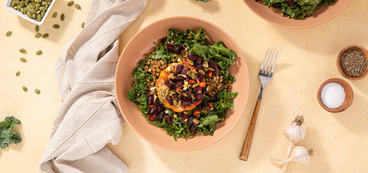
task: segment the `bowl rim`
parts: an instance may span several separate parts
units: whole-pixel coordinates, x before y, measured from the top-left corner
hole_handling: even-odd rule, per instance
[[[353,100],[354,94],[353,90],[349,84],[345,80],[338,78],[330,78],[322,83],[319,88],[317,94],[317,98],[319,103],[322,108],[329,112],[334,113],[338,113],[343,111],[347,109],[351,104]],[[330,108],[324,105],[322,101],[321,94],[322,89],[325,85],[329,83],[334,83],[332,82],[338,83],[344,88],[345,94],[345,100],[341,106],[337,108]]]
[[[338,15],[348,7],[352,1],[353,0],[348,0],[349,2],[339,11],[335,14],[330,16],[324,20],[317,22],[313,24],[307,25],[287,25],[278,23],[268,19],[255,11],[248,3],[249,0],[242,0],[251,11],[259,17],[264,20],[275,25],[287,28],[299,29],[303,28],[307,28],[316,26],[324,23],[332,19]],[[253,1],[254,3],[254,0],[250,0]],[[336,2],[338,2],[337,0]]]
[[[54,4],[56,0],[51,1],[51,3],[47,10],[46,11],[46,12],[44,16],[41,20],[42,21],[38,21],[30,18],[20,12],[19,11],[12,8],[11,5],[12,0],[7,0],[5,4],[5,8],[9,11],[24,19],[37,25],[42,25],[46,19]]]
[[[151,26],[164,21],[168,20],[172,20],[180,18],[197,20],[203,22],[207,23],[216,28],[226,35],[234,44],[235,46],[239,51],[238,57],[243,58],[245,63],[246,64],[244,64],[247,69],[248,80],[247,84],[248,86],[247,97],[245,100],[244,108],[243,106],[240,111],[239,109],[237,110],[241,112],[240,113],[239,117],[236,119],[235,123],[231,125],[231,126],[227,132],[220,136],[215,140],[204,145],[199,146],[188,149],[179,149],[171,148],[157,144],[148,138],[139,133],[136,127],[132,126],[128,120],[126,120],[124,113],[120,111],[129,126],[141,137],[145,140],[154,145],[167,150],[176,151],[192,151],[204,148],[209,146],[217,142],[223,138],[236,126],[243,114],[245,110],[249,97],[250,80],[249,79],[249,72],[247,64],[245,61],[243,53],[241,49],[232,37],[226,32],[221,28],[213,23],[203,19],[191,16],[173,16],[171,17],[163,18],[153,22],[146,26],[142,29],[137,32],[128,42],[125,47],[131,43],[139,34],[145,30],[149,29]],[[115,78],[115,92],[118,92],[116,83],[118,75],[117,75],[119,64],[123,61],[119,61],[122,59],[121,56],[128,50],[124,48],[124,49],[119,57],[120,57],[118,62],[116,67]],[[121,106],[118,98],[116,97],[119,109],[120,109]]]
[[[347,51],[350,50],[358,50],[362,52],[364,54],[367,61],[368,63],[368,50],[361,46],[357,45],[350,45],[342,49],[339,53],[337,57],[337,61],[336,62],[337,68],[341,75],[348,79],[353,80],[359,80],[365,78],[368,74],[368,64],[367,62],[366,70],[361,74],[357,76],[353,76],[346,73],[345,72],[342,68],[340,63],[342,55]]]

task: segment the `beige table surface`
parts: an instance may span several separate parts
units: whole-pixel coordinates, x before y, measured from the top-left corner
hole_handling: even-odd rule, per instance
[[[295,115],[303,115],[306,120],[304,127],[306,131],[306,138],[299,144],[315,150],[309,163],[305,164],[291,163],[288,172],[368,172],[368,78],[357,81],[346,80],[354,90],[354,101],[346,111],[334,114],[327,112],[320,107],[316,97],[318,88],[322,82],[332,77],[342,78],[335,65],[337,55],[341,49],[353,43],[368,48],[368,0],[354,0],[346,10],[330,21],[315,27],[303,29],[288,29],[269,24],[253,14],[241,0],[213,0],[208,3],[202,3],[191,0],[150,0],[145,11],[121,36],[121,51],[134,34],[149,24],[165,17],[182,15],[199,17],[214,23],[226,31],[235,40],[242,50],[249,68],[251,82],[249,100],[242,118],[228,135],[213,145],[196,151],[184,152],[169,151],[152,145],[141,138],[127,124],[123,125],[124,132],[117,146],[107,145],[130,168],[129,172],[264,172],[281,172],[281,165],[268,162],[269,156],[285,158],[288,142],[283,135],[283,128],[289,124]],[[46,21],[40,28],[40,32],[51,34],[47,39],[35,38],[35,25],[18,17],[1,6],[0,11],[0,120],[11,114],[22,121],[22,125],[14,129],[22,135],[23,141],[17,145],[13,144],[6,149],[0,150],[0,172],[16,173],[21,172],[39,172],[38,165],[48,142],[53,120],[61,104],[53,66],[61,54],[61,47],[81,31],[80,25],[86,18],[91,1],[75,0],[83,7],[80,11],[72,7],[67,7],[67,0],[57,0],[50,13],[58,12],[58,18],[47,17]],[[281,50],[273,80],[266,86],[248,161],[242,161],[238,158],[259,90],[260,85],[257,75],[259,66],[268,47]],[[63,12],[66,16],[65,21],[61,22],[59,16]],[[52,24],[60,24],[60,30],[53,29]],[[23,55],[18,51],[24,47],[28,53]],[[28,63],[21,63],[20,56],[27,58]],[[6,38],[5,34],[10,29],[14,34]],[[38,50],[44,51],[40,57],[34,53]],[[24,92],[21,86],[27,86],[30,91]],[[36,87],[42,91],[40,95],[35,94]],[[21,75],[17,78],[14,73],[21,70]],[[5,0],[0,0],[1,5],[5,4]]]

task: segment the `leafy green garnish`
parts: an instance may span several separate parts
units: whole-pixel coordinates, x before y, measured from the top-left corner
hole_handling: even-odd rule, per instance
[[[131,101],[137,105],[138,105],[138,109],[141,110],[144,116],[147,116],[149,110],[149,106],[147,105],[147,101],[148,95],[147,97],[146,90],[148,89],[148,85],[147,78],[151,78],[149,77],[151,76],[144,71],[144,67],[146,63],[146,60],[140,60],[139,63],[138,67],[133,70],[133,79],[135,79],[138,81],[134,84],[134,88],[133,89],[129,91],[127,98]],[[136,96],[139,95],[139,97]]]
[[[334,2],[336,0],[323,0],[318,4],[317,9],[321,7],[326,6]]]
[[[185,138],[187,137],[188,132],[185,130],[189,128],[189,124],[182,124],[180,118],[174,118],[170,115],[169,115],[173,121],[171,124],[169,122],[168,124],[165,115],[164,118],[161,120],[151,121],[148,119],[147,121],[160,128],[164,128],[167,132],[168,135],[173,136],[174,140],[177,141],[177,137],[178,138],[181,136]],[[166,110],[170,110],[172,109],[168,109]]]
[[[313,11],[319,8],[330,4],[336,0],[297,0],[299,1],[294,0],[292,5],[290,7],[288,4],[285,0],[264,0],[264,4],[270,7],[274,4],[276,3],[280,3],[280,10],[282,13],[295,19],[303,19],[307,16],[312,15]]]
[[[201,127],[212,124],[213,123],[215,123],[222,120],[216,115],[212,115],[210,116],[204,117],[199,120],[201,120],[201,124],[197,127]]]
[[[225,110],[229,109],[233,110],[233,102],[232,98],[236,97],[239,94],[237,93],[228,92],[225,90],[222,91],[216,94],[216,98],[221,101],[215,104],[215,108],[218,110]]]
[[[190,53],[194,54],[195,55],[202,56],[204,60],[205,61],[209,62],[211,59],[211,58],[215,56],[215,51],[211,47],[207,45],[203,45],[198,43],[195,43]]]
[[[236,55],[237,56],[235,52],[226,48],[223,43],[222,41],[217,41],[212,47],[217,53],[218,54],[219,54],[225,57],[228,57],[228,59],[232,60],[232,61],[236,59]]]
[[[210,116],[200,118],[201,122],[198,126],[198,131],[202,133],[203,134],[208,134],[213,135],[213,134],[216,129],[216,122],[218,122],[222,120],[215,114],[211,114],[213,115],[208,115]]]
[[[13,131],[13,130],[16,124],[17,125],[21,124],[21,121],[12,116],[9,116],[4,119],[4,120],[0,122],[0,148],[2,148],[2,149],[7,147],[11,144],[13,143],[16,144],[20,143],[22,140],[22,139],[19,133]]]
[[[233,98],[237,96],[239,94],[225,91],[227,90],[223,90],[216,95],[216,97],[219,101],[214,103],[214,112],[211,113],[204,117],[200,117],[201,122],[198,126],[198,131],[202,133],[203,134],[208,134],[213,135],[213,134],[216,129],[216,123],[220,121],[221,121],[220,117],[224,119],[228,109],[234,110],[233,109],[234,105],[233,102]]]
[[[159,43],[156,47],[155,54],[150,54],[148,57],[152,59],[157,59],[155,60],[160,59],[167,61],[165,62],[170,62],[172,58],[176,59],[173,54],[171,54],[166,50],[164,45],[160,44]]]
[[[172,29],[168,29],[169,34],[168,35],[166,39],[166,43],[170,42],[170,44],[176,45],[180,44],[181,45],[187,45],[190,50],[196,42],[197,43],[203,45],[208,45],[208,41],[206,37],[205,39],[205,30],[204,32],[203,28],[200,28],[196,34],[191,30],[187,29],[185,33]]]

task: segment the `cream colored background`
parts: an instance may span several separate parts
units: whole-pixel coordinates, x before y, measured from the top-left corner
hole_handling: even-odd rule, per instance
[[[346,46],[356,44],[368,48],[368,0],[354,0],[346,10],[330,21],[315,27],[303,29],[288,29],[269,24],[253,14],[241,0],[213,0],[208,3],[195,2],[194,0],[150,0],[145,11],[121,36],[121,51],[134,34],[149,24],[163,18],[171,16],[194,16],[213,22],[232,36],[241,48],[249,68],[251,86],[249,100],[242,118],[232,131],[220,141],[206,148],[189,152],[180,152],[168,151],[152,145],[140,138],[127,124],[123,125],[124,132],[117,146],[107,145],[130,168],[130,172],[281,172],[281,164],[271,164],[267,159],[271,157],[285,157],[288,143],[283,134],[283,128],[290,123],[295,115],[304,115],[306,121],[304,126],[307,136],[299,145],[314,149],[314,154],[310,162],[305,165],[291,163],[288,172],[368,172],[368,106],[368,78],[357,81],[346,80],[354,89],[354,102],[345,112],[334,114],[326,112],[320,107],[316,98],[318,88],[322,82],[333,77],[342,78],[336,67],[336,57],[340,50]],[[0,117],[1,121],[8,114],[19,118],[23,124],[14,129],[22,135],[23,142],[0,151],[0,172],[39,172],[38,165],[48,142],[53,120],[60,105],[60,100],[53,65],[61,55],[61,47],[81,31],[80,25],[86,18],[91,1],[76,0],[82,7],[81,12],[73,7],[67,7],[67,0],[57,0],[45,22],[40,28],[41,33],[50,32],[49,39],[35,38],[35,25],[16,16],[3,8],[0,8],[0,106]],[[260,87],[257,74],[264,55],[268,48],[275,48],[281,50],[273,79],[266,87],[253,139],[249,160],[245,162],[238,159],[241,148]],[[62,12],[66,15],[65,21],[61,22],[59,17]],[[9,30],[14,32],[10,38],[4,35]],[[52,24],[60,24],[60,30],[53,29]],[[18,51],[24,47],[28,53],[23,55]],[[44,55],[38,56],[34,53],[38,50],[42,50]],[[29,62],[21,63],[19,57],[25,57]],[[58,12],[58,18],[51,18],[52,12]],[[40,96],[33,92],[38,87],[41,91]],[[21,86],[27,86],[30,91],[24,92]],[[16,77],[15,72],[21,70],[21,75]],[[5,4],[5,0],[0,0],[0,4]]]

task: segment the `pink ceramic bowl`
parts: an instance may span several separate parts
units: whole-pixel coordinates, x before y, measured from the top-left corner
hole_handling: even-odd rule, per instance
[[[232,38],[224,31],[215,25],[207,21],[201,19],[190,17],[171,17],[153,23],[138,32],[130,41],[126,46],[122,53],[116,69],[115,83],[116,96],[119,107],[125,119],[132,129],[133,129],[143,138],[150,143],[169,150],[183,151],[196,150],[211,145],[225,136],[236,124],[241,117],[246,105],[249,93],[249,75],[247,65],[240,49]],[[127,98],[127,94],[132,87],[130,83],[132,80],[132,72],[139,60],[143,58],[143,54],[148,53],[158,39],[167,36],[167,29],[170,28],[179,30],[183,32],[187,29],[191,29],[196,31],[201,27],[204,29],[211,44],[221,39],[228,48],[236,52],[237,56],[235,62],[230,69],[230,73],[238,79],[232,86],[232,92],[238,92],[238,96],[234,100],[234,111],[229,110],[225,121],[217,124],[217,128],[213,136],[208,136],[197,134],[193,139],[187,139],[179,138],[176,142],[173,137],[167,135],[165,130],[157,127],[147,122],[135,104],[131,102]]]
[[[243,0],[248,7],[258,16],[268,22],[276,25],[288,28],[305,28],[315,26],[321,24],[330,20],[335,17],[343,11],[353,0],[337,0],[331,4],[327,6],[322,7],[314,11],[312,15],[301,20],[290,19],[286,17],[280,16],[281,13],[279,9],[271,8],[267,8],[269,7],[253,0]]]

